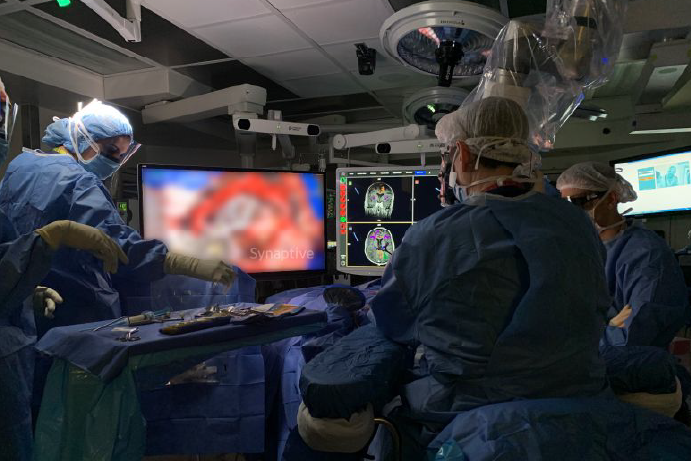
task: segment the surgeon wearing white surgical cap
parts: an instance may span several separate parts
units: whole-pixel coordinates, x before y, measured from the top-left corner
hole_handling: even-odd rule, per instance
[[[412,225],[397,247],[382,277],[382,287],[371,303],[377,328],[391,340],[413,348],[424,346],[424,359],[416,379],[402,389],[403,407],[391,417],[401,430],[406,459],[424,459],[424,448],[458,413],[489,404],[523,399],[597,395],[605,386],[604,368],[598,354],[598,342],[603,330],[609,299],[604,278],[604,252],[593,228],[582,212],[562,200],[534,191],[543,182],[535,172],[540,157],[528,147],[529,123],[521,107],[511,100],[493,97],[469,103],[441,119],[436,130],[439,140],[449,145],[449,161],[453,160],[451,184],[460,201]]]
[[[584,162],[572,166],[558,178],[557,187],[563,196],[588,214],[607,250],[606,274],[613,303],[609,311],[610,323],[603,338],[604,344],[614,346],[626,345],[667,347],[675,335],[689,319],[688,295],[682,272],[671,250],[664,240],[652,231],[644,228],[641,223],[625,218],[618,208],[618,204],[632,202],[638,198],[632,186],[609,165],[597,162]]]
[[[510,99],[491,97],[467,105],[463,108],[445,116],[437,123],[435,131],[438,139],[447,145],[451,167],[449,178],[449,186],[453,191],[456,200],[463,201],[470,196],[496,186],[510,183],[537,183],[542,186],[541,178],[537,181],[538,175],[536,169],[540,164],[540,156],[532,151],[528,144],[529,126],[528,120],[521,107]]]

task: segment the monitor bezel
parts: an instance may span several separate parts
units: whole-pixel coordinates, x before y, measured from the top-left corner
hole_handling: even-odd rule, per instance
[[[438,172],[441,166],[436,164],[434,165],[422,165],[408,166],[404,165],[398,166],[364,167],[345,167],[336,169],[336,202],[339,203],[341,195],[339,184],[340,172],[354,172],[387,171],[410,170],[434,170]],[[339,248],[337,242],[336,255],[336,270],[339,272],[352,275],[369,276],[382,276],[387,265],[376,267],[358,267],[340,266],[339,255]],[[336,232],[336,241],[340,243],[340,235],[339,230],[340,222],[338,213],[337,211],[335,220]]]
[[[327,250],[327,228],[326,205],[326,174],[323,172],[309,172],[280,169],[244,168],[197,166],[191,166],[153,163],[139,163],[137,166],[137,175],[139,210],[140,233],[145,238],[145,228],[143,210],[144,206],[142,182],[142,171],[144,168],[151,169],[166,169],[196,171],[233,172],[285,173],[304,174],[313,174],[322,176],[323,216],[323,236],[324,240],[323,255],[323,269],[299,270],[280,271],[270,272],[245,272],[256,279],[284,279],[288,277],[318,276],[326,274],[328,265],[327,262],[328,255]]]
[[[653,153],[648,153],[635,156],[627,157],[614,160],[610,160],[609,165],[615,168],[615,164],[630,163],[655,158],[685,153],[691,153],[691,145],[688,146],[670,149]],[[689,208],[646,213],[634,214],[626,214],[625,217],[635,219],[642,219],[663,217],[685,215],[691,214],[691,205]]]

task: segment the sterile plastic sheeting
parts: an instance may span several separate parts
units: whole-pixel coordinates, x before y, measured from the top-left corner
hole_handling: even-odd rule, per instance
[[[169,308],[173,310],[181,310],[208,306],[216,304],[225,305],[240,302],[256,302],[256,280],[237,267],[233,267],[237,278],[229,290],[218,284],[188,277],[175,275],[169,275],[151,284],[151,296],[154,310]]]
[[[369,402],[374,405],[375,414],[398,393],[401,377],[404,371],[412,365],[412,350],[388,340],[374,325],[368,325],[356,330],[347,336],[305,365],[300,380],[301,395],[312,416],[318,418],[349,418],[353,413],[364,410]]]
[[[602,346],[600,350],[601,356],[606,364],[608,380],[613,391],[618,394],[643,392],[651,394],[665,394],[674,393],[676,389],[676,360],[668,351],[657,347],[647,346]]]
[[[325,286],[317,286],[315,287],[301,288],[297,288],[288,290],[278,293],[266,298],[266,303],[293,303],[309,293],[313,293],[312,298],[316,297],[320,294],[324,287]]]
[[[499,96],[513,99],[523,107],[530,121],[531,133],[530,141],[537,150],[550,150],[554,145],[556,133],[584,99],[584,92],[599,87],[607,81],[617,58],[623,35],[623,27],[628,0],[554,0],[546,16],[536,16],[509,21],[499,33],[488,57],[480,83],[464,101],[461,107],[474,101],[491,96]]]
[[[645,461],[654,460],[679,461],[691,459],[691,431],[672,419],[619,401],[613,396],[598,398],[545,399],[516,401],[491,405],[460,413],[428,447],[428,461],[470,460],[475,461],[487,461],[499,459],[504,461],[545,460],[576,461]],[[459,456],[459,450],[465,458]],[[441,449],[449,456],[444,456]]]

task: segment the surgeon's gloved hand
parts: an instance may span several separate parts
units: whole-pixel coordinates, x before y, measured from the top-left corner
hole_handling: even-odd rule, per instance
[[[614,327],[623,328],[625,324],[626,319],[630,317],[632,313],[632,309],[630,305],[626,305],[617,315],[610,320],[609,325]]]
[[[172,275],[183,275],[225,285],[227,287],[231,287],[236,277],[232,267],[219,260],[210,260],[200,259],[183,255],[175,252],[168,252],[165,259],[164,268],[164,273]]]
[[[34,293],[33,300],[34,311],[37,316],[44,316],[51,319],[54,318],[54,313],[57,304],[60,304],[64,301],[58,292],[50,288],[40,286],[36,286]]]
[[[118,262],[125,264],[129,263],[127,256],[114,240],[102,231],[98,229],[72,221],[64,220],[55,221],[35,231],[54,251],[64,246],[87,251],[97,258],[104,262],[104,268],[108,273],[113,273],[117,272],[118,266]]]

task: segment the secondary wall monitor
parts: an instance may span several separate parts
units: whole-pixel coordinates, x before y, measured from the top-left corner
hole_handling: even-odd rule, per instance
[[[336,232],[337,236],[337,266],[339,271],[350,274],[376,276],[381,276],[395,249],[399,246],[406,231],[414,224],[441,209],[439,193],[438,167],[421,167],[340,168],[336,170],[337,196]]]
[[[325,270],[326,241],[324,211],[325,205],[324,175],[320,173],[256,170],[243,170],[139,164],[140,210],[142,233],[146,238],[163,240],[170,250],[201,258],[219,258],[238,267],[251,274],[294,273]]]
[[[612,162],[615,169],[622,177],[632,184],[638,196],[637,200],[619,205],[618,208],[621,213],[631,209],[625,216],[634,216],[657,215],[664,213],[685,212],[691,211],[691,148],[685,148],[660,153],[650,154],[630,159],[619,160]]]

